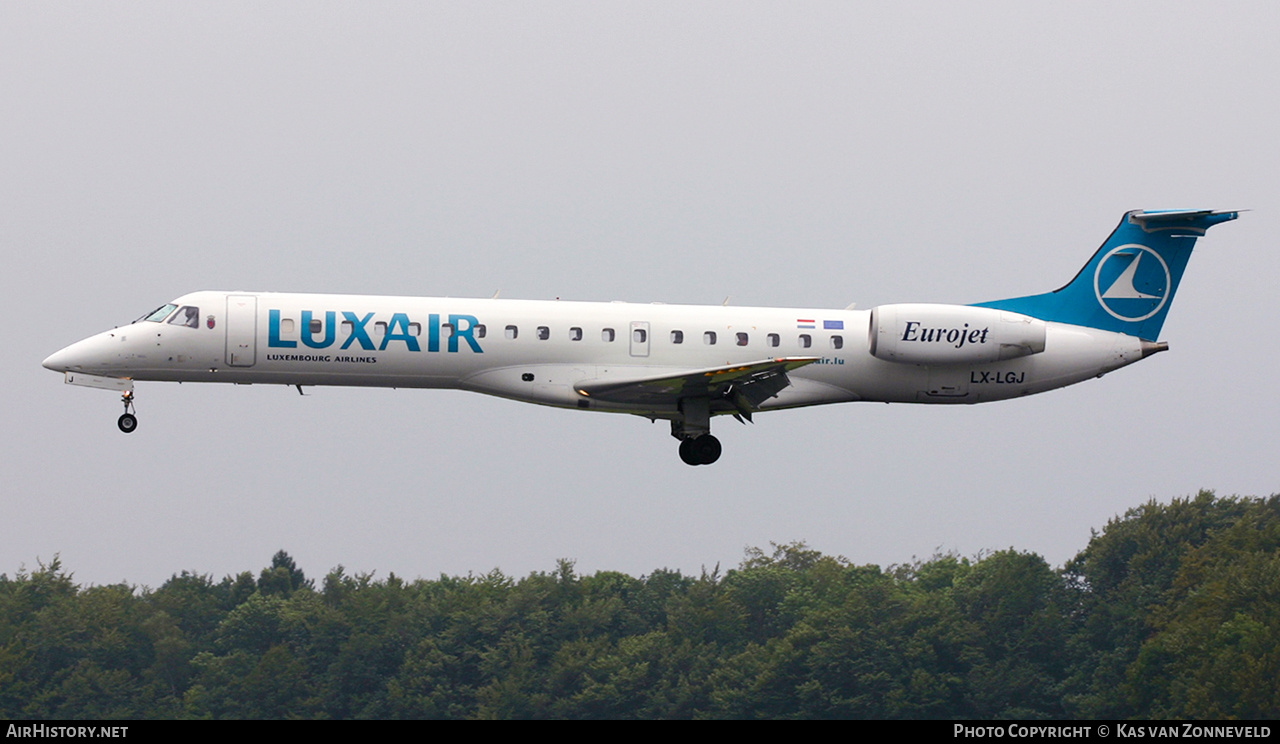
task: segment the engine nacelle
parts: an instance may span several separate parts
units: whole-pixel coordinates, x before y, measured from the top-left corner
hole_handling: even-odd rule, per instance
[[[870,351],[874,357],[886,361],[924,365],[981,364],[1025,356],[1045,351],[1046,322],[1028,316],[991,308],[934,304],[895,304],[879,306],[871,310]]]

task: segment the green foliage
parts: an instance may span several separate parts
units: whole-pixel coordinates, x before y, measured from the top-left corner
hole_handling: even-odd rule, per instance
[[[1087,547],[1063,568],[1063,576],[1077,606],[1071,640],[1072,667],[1065,693],[1071,711],[1088,718],[1133,718],[1153,715],[1140,704],[1146,694],[1118,694],[1133,687],[1127,683],[1142,646],[1157,632],[1156,621],[1161,609],[1177,598],[1175,583],[1186,559],[1215,535],[1241,520],[1258,499],[1218,498],[1211,492],[1203,491],[1191,498],[1174,500],[1166,506],[1150,501],[1110,521],[1101,534],[1095,534]]]
[[[582,576],[570,560],[518,579],[499,572],[416,581],[331,570],[317,587],[283,550],[256,576],[249,570],[220,580],[183,571],[155,590],[122,585],[79,587],[57,560],[0,580],[0,716],[20,718],[973,718],[1002,719],[1091,717],[1276,718],[1280,712],[1280,499],[1223,498],[1203,493],[1165,505],[1149,502],[1113,520],[1063,569],[1055,572],[1040,556],[1010,549],[972,558],[942,555],[885,570],[822,554],[799,542],[748,550],[740,566],[688,576],[666,569],[637,578],[611,571]]]
[[[1137,659],[1129,668],[1124,689],[1139,711],[1149,711],[1151,716],[1207,719],[1280,718],[1280,602],[1280,495],[1268,499],[1239,502],[1232,507],[1244,509],[1237,520],[1212,532],[1196,546],[1187,550],[1170,585],[1168,601],[1155,608],[1150,621],[1155,630],[1141,645]]]
[[[978,562],[966,575],[956,581],[953,589],[958,608],[981,632],[980,660],[971,667],[969,690],[975,714],[980,718],[1062,718],[1065,712],[1059,702],[1061,681],[1065,674],[1067,632],[1065,598],[1061,596],[1059,578],[1040,556],[1008,550],[995,553]]]
[[[284,550],[280,550],[273,556],[271,566],[263,570],[258,580],[258,590],[265,594],[274,594],[288,597],[298,589],[313,589],[313,582],[306,579],[303,571],[297,567],[295,562]]]

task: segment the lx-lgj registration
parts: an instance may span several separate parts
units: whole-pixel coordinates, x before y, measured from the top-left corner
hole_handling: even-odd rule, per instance
[[[684,463],[703,466],[719,459],[722,444],[710,431],[713,418],[728,415],[746,423],[764,411],[855,401],[949,404],[995,401],[1039,393],[1097,377],[1168,348],[1158,337],[1194,244],[1211,226],[1237,218],[1237,211],[1131,211],[1069,284],[1053,292],[968,305],[892,304],[861,310],[365,296],[203,290],[176,298],[128,325],[99,333],[51,354],[42,365],[63,374],[67,383],[120,392],[125,410],[117,421],[121,432],[135,431],[134,383],[140,381],[219,382],[242,384],[320,385],[459,389],[544,405],[667,420]]]

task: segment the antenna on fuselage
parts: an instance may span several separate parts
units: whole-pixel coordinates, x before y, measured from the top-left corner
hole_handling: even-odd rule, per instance
[[[494,293],[491,298],[492,299],[498,299],[501,290],[499,289],[494,292]]]

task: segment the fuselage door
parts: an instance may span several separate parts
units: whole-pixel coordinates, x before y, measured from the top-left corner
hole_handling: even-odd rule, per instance
[[[644,321],[632,321],[630,324],[630,355],[633,357],[648,357],[650,345],[649,338],[649,323]]]
[[[235,367],[249,367],[255,365],[256,355],[256,331],[257,309],[256,295],[228,295],[225,321],[226,333],[226,364]]]

